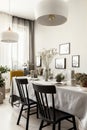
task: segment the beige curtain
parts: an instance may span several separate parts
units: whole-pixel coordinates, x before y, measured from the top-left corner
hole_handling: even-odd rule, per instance
[[[4,66],[8,66],[10,69],[11,65],[11,43],[8,43],[0,42],[0,65]],[[11,28],[12,22],[12,16],[9,16],[8,14],[0,12],[0,35],[1,37],[1,33],[8,30],[9,24]],[[1,38],[0,36],[0,40],[1,42]]]
[[[23,65],[25,62],[25,64],[27,63],[33,65],[33,70],[34,68],[35,60],[34,56],[35,58],[34,54],[35,56],[34,49],[34,21],[22,19],[17,17],[13,17],[13,21],[12,19],[13,25],[13,29],[15,29],[19,34],[19,40],[17,45],[13,45],[13,50],[12,48],[13,55],[12,59],[13,59],[12,63],[14,67],[14,64],[18,64],[16,65],[18,66]],[[14,47],[16,52],[15,58],[14,55]],[[15,62],[16,60],[16,63]]]
[[[35,69],[35,46],[34,42],[35,44],[34,37],[34,30],[35,22],[33,21],[28,22],[30,23],[29,34],[30,34],[29,39],[29,61],[31,65],[33,65],[32,69]]]
[[[5,13],[1,13],[0,11],[0,26],[1,34],[2,32],[7,30],[9,26],[9,24],[13,31],[14,31],[18,33],[19,37],[18,43],[0,43],[0,65],[6,66],[4,65],[6,65],[11,68],[12,66],[12,69],[23,69],[23,64],[25,63],[27,63],[25,64],[30,63],[34,65],[34,21],[28,20],[13,16],[7,16],[9,15]],[[9,22],[10,20],[10,24]]]

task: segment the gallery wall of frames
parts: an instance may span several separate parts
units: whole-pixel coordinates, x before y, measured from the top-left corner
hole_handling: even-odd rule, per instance
[[[70,55],[71,51],[71,44],[69,43],[62,43],[64,44],[59,44],[59,54],[58,58],[55,58],[55,69],[66,69],[67,67],[66,63],[67,61],[66,55]],[[74,70],[74,68],[79,68],[80,66],[80,55],[76,54],[72,55],[71,56],[71,66]],[[42,65],[42,60],[40,55],[38,56],[36,56],[36,65],[37,67],[41,67]],[[61,57],[62,55],[62,59]]]

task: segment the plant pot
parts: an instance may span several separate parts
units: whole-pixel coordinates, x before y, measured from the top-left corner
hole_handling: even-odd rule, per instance
[[[5,85],[1,87],[0,88],[0,93],[1,91],[3,95],[3,99],[5,99]]]
[[[55,79],[57,80],[55,81],[60,83],[61,81],[61,79]]]

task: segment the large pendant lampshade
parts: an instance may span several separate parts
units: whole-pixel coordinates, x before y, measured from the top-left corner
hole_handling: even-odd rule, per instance
[[[1,38],[1,42],[11,43],[18,42],[18,34],[17,33],[12,31],[10,27],[10,0],[9,1],[9,26],[7,31],[3,32],[2,31]]]
[[[35,9],[35,14],[37,22],[42,25],[49,26],[53,26],[60,25],[66,22],[67,20],[68,13],[68,9],[67,2],[66,2],[63,0],[41,0],[37,5]]]

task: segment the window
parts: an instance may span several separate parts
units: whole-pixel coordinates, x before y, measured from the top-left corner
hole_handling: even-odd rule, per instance
[[[12,29],[14,31],[18,33],[19,34],[19,38],[18,43],[0,43],[0,65],[4,65],[4,66],[6,65],[11,68],[12,67],[14,69],[22,68],[24,63],[28,61],[29,59],[29,21],[27,20],[22,19],[14,17],[13,16],[13,20],[12,19],[12,15],[11,18],[12,23],[13,21]],[[9,15],[5,14],[2,14],[1,12],[0,17],[0,30],[5,31],[7,30],[9,26],[8,21],[9,21],[9,17],[6,17]],[[4,25],[3,23],[4,21]]]

